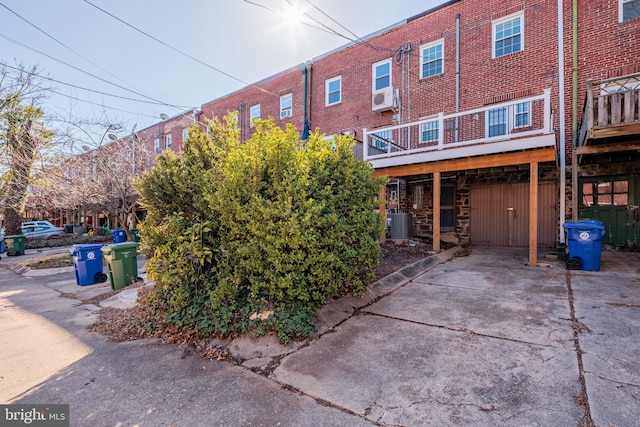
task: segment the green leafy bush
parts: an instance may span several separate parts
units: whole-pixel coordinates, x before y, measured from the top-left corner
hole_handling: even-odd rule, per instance
[[[196,330],[201,336],[212,334],[228,335],[273,328],[282,342],[307,336],[314,330],[311,325],[314,312],[329,299],[348,294],[361,295],[372,280],[380,257],[378,240],[381,230],[374,200],[383,181],[372,178],[369,164],[353,158],[351,137],[341,136],[329,142],[316,132],[303,145],[294,127],[288,126],[284,131],[269,121],[259,121],[254,136],[245,144],[239,144],[235,123],[229,119],[225,125],[216,121],[208,123],[214,137],[194,127],[180,157],[168,153],[160,156],[156,167],[139,181],[138,188],[149,214],[140,231],[143,236],[143,250],[150,258],[149,274],[155,278],[158,290],[155,301],[166,309],[169,323]]]

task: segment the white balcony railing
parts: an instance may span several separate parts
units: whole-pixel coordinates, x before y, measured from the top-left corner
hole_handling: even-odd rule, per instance
[[[376,162],[379,160],[397,157],[392,164],[402,164],[402,156],[411,156],[421,154],[421,161],[430,161],[428,152],[438,152],[432,160],[439,160],[448,157],[445,151],[450,150],[450,158],[461,157],[460,148],[476,145],[483,146],[502,142],[501,147],[505,146],[505,142],[553,134],[550,95],[550,89],[545,89],[541,95],[517,99],[476,109],[449,114],[439,114],[409,123],[363,131],[364,159],[380,166],[388,166],[390,162]],[[544,145],[554,145],[556,141],[551,138],[544,138]],[[513,145],[513,151],[529,147],[521,143]],[[471,151],[482,155],[483,148]]]

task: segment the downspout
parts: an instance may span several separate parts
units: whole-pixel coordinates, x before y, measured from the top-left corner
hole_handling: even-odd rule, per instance
[[[302,66],[303,80],[303,98],[304,102],[303,109],[303,123],[307,118],[307,69],[306,64]]]
[[[576,222],[578,217],[577,206],[578,185],[577,178],[578,158],[574,153],[577,146],[578,130],[577,116],[578,114],[578,0],[573,0],[572,5],[572,93],[572,179],[572,219]]]
[[[564,61],[564,36],[563,13],[563,0],[558,0],[558,69],[559,111],[559,137],[560,147],[559,151],[560,155],[560,198],[559,221],[559,240],[560,244],[565,244],[565,239],[563,225],[565,221],[566,213],[566,145],[565,140],[566,136],[565,101],[565,84]]]
[[[578,97],[578,0],[573,0],[572,5],[572,85],[572,144],[574,148],[577,146],[577,135]]]
[[[456,47],[455,70],[455,112],[458,113],[460,106],[460,15],[458,12],[456,15],[456,22],[455,26],[456,36]],[[456,115],[455,122],[455,141],[458,142],[459,138],[458,117]]]

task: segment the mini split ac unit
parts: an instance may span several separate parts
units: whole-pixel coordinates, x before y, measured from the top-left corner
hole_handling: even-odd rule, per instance
[[[387,87],[373,92],[372,95],[372,111],[379,112],[396,109],[397,105],[395,94],[395,90],[391,87]]]

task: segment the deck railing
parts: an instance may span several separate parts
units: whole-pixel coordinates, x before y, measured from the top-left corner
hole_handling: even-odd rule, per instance
[[[597,131],[616,127],[640,124],[640,73],[627,76],[611,79],[597,81],[587,80],[587,91],[579,137],[579,144],[583,146],[585,139],[610,136],[610,133]]]
[[[368,130],[364,128],[364,159],[372,159],[403,155],[435,150],[443,150],[471,145],[485,144],[537,135],[552,133],[552,124],[550,94],[550,89],[546,89],[541,95],[518,99],[452,114],[439,114],[409,123]]]

